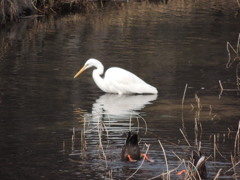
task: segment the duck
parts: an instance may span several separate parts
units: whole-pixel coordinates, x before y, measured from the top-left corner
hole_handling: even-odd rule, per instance
[[[202,155],[201,151],[193,151],[192,154],[192,161],[191,165],[192,164],[191,168],[190,168],[187,170],[185,169],[177,173],[177,175],[180,175],[187,172],[188,170],[188,173],[186,173],[194,177],[194,179],[206,179],[207,177],[207,171],[205,163],[206,161],[206,157],[203,155]]]
[[[138,135],[136,134],[132,134],[129,130],[128,135],[126,141],[123,147],[122,146],[121,156],[121,160],[123,161],[127,161],[134,162],[138,160],[140,160],[141,156],[140,150],[138,142]]]
[[[129,130],[128,135],[126,141],[123,147],[122,146],[121,156],[121,160],[124,161],[135,162],[141,159],[141,157],[144,157],[145,159],[150,161],[153,162],[153,160],[150,160],[147,155],[143,153],[141,154],[138,142],[138,134],[132,133]]]
[[[193,168],[194,173],[196,178],[200,176],[201,179],[206,179],[207,177],[207,171],[205,163],[206,161],[206,157],[203,155],[202,155],[201,151],[195,152],[197,151],[193,151],[193,155],[192,155],[194,167]],[[196,171],[197,169],[197,173]]]

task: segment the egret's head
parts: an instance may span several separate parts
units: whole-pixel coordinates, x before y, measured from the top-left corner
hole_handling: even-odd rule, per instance
[[[98,68],[98,67],[102,66],[101,62],[96,59],[90,58],[92,59],[87,60],[85,64],[84,65],[74,77],[75,78],[78,76],[84,71],[89,68],[94,66],[94,67]]]

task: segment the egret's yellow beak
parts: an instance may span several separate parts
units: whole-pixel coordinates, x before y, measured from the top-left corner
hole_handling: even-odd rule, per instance
[[[86,69],[87,65],[84,65],[80,70],[74,77],[74,79],[78,76]]]

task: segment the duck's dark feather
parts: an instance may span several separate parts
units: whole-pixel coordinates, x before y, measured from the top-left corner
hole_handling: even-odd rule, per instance
[[[198,152],[198,153],[194,151],[193,154],[193,163],[195,167],[196,167],[199,174],[201,178],[202,179],[206,179],[207,177],[207,172],[205,162],[205,158],[206,160],[205,156],[202,155],[201,152]],[[196,176],[197,178],[197,175]]]
[[[140,149],[138,145],[138,135],[136,134],[131,134],[131,132],[129,132],[128,135],[127,139],[122,149],[121,156],[121,160],[125,161],[129,161],[128,155],[130,155],[132,159],[136,160],[140,160]]]

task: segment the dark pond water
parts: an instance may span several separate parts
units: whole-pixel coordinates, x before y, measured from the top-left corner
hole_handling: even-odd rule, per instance
[[[228,55],[226,46],[227,40],[236,48],[240,28],[239,17],[235,17],[238,6],[235,1],[215,1],[201,0],[199,1],[170,1],[166,4],[144,3],[129,3],[113,10],[107,9],[84,15],[73,15],[56,18],[25,19],[16,24],[2,27],[0,31],[1,44],[0,55],[0,138],[1,145],[0,152],[0,169],[1,179],[127,179],[137,170],[141,163],[126,163],[120,161],[120,153],[128,131],[139,132],[140,144],[143,153],[147,150],[146,144],[150,145],[148,151],[149,155],[155,162],[144,162],[132,179],[148,179],[167,171],[163,151],[158,140],[162,143],[166,153],[169,171],[175,168],[181,163],[178,157],[189,162],[192,150],[196,150],[200,144],[201,151],[209,158],[206,163],[209,179],[213,179],[221,168],[220,179],[231,179],[236,172],[239,176],[239,165],[232,169],[231,155],[235,152],[234,144],[240,118],[239,104],[240,105],[239,93],[224,91],[220,97],[219,79],[226,89],[236,89],[236,61],[226,70]],[[157,87],[159,95],[142,95],[122,96],[103,93],[97,88],[92,79],[90,69],[73,81],[73,76],[82,66],[88,58],[96,58],[102,61],[106,68],[113,66],[122,67],[136,74],[149,83]],[[183,164],[179,169],[171,173],[171,179],[183,178],[183,176],[175,176],[177,172],[185,168]],[[188,86],[183,106],[181,102],[186,83]],[[198,107],[195,95],[200,99],[201,108]],[[183,131],[190,145],[188,145],[179,129]],[[232,58],[236,57],[231,50]]]

